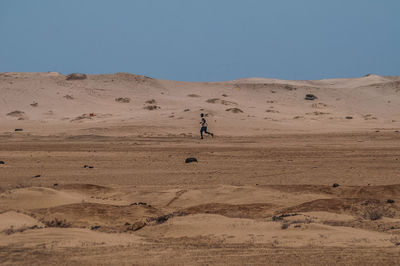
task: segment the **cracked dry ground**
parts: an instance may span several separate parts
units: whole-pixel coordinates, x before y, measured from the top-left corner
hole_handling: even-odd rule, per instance
[[[196,139],[175,137],[155,138],[76,136],[72,138],[4,135],[0,137],[0,159],[6,163],[0,166],[0,264],[169,264],[173,265],[206,264],[400,264],[400,150],[399,133],[387,131],[377,133],[272,135],[267,137],[217,138],[203,142]],[[197,157],[198,163],[184,164],[187,157]]]

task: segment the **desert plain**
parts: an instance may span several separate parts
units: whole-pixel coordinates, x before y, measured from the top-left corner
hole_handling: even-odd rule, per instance
[[[294,81],[260,78],[252,78],[221,82],[183,82],[163,80],[126,73],[91,75],[64,75],[56,72],[40,73],[8,73],[0,73],[0,264],[7,265],[161,265],[394,265],[400,262],[400,77],[371,75],[358,78]],[[200,113],[205,113],[209,128],[216,136],[200,140]],[[196,158],[198,162],[186,163],[186,158]]]

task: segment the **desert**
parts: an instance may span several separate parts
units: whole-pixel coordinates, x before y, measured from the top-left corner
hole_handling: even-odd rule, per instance
[[[92,75],[79,73],[65,75],[57,72],[5,72],[0,74],[0,261],[2,265],[76,264],[95,265],[160,265],[307,265],[311,264],[330,265],[400,264],[400,77],[369,74],[358,78],[311,80],[284,80],[264,78],[250,78],[216,82],[179,82],[126,73]],[[200,113],[205,113],[209,129],[216,135],[200,139]]]

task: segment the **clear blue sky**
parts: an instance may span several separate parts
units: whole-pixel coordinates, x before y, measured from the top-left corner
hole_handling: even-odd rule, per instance
[[[400,75],[400,0],[129,0],[0,0],[0,72],[16,71],[27,72],[38,72],[57,71],[65,74],[73,72],[98,73],[128,72],[166,79],[188,81],[218,81],[247,77],[266,77],[286,79],[318,79],[330,77],[354,77],[372,73],[383,75]]]

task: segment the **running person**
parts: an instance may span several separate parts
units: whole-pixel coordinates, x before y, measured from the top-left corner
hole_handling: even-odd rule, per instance
[[[213,138],[214,134],[212,133],[207,131],[207,123],[204,117],[204,115],[202,112],[201,115],[200,115],[202,119],[201,120],[200,125],[201,123],[200,135],[201,133],[201,139],[203,139],[203,132],[212,136]]]

